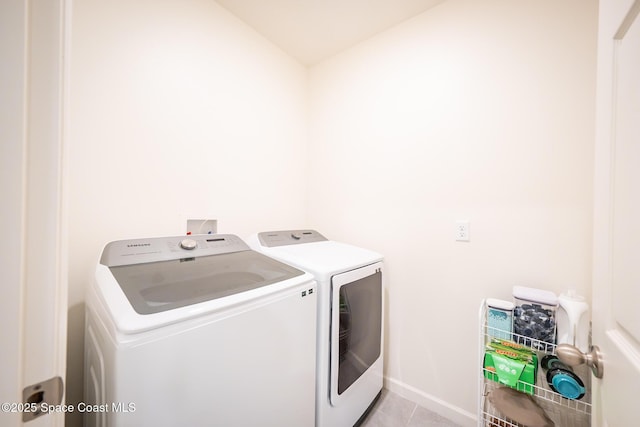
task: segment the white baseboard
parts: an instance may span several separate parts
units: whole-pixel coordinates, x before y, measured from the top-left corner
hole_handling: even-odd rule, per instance
[[[460,408],[402,382],[393,378],[384,376],[384,387],[406,399],[410,400],[423,407],[455,422],[465,427],[473,427],[477,426],[477,415]]]

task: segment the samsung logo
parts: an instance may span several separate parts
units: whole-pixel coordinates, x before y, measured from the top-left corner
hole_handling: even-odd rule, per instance
[[[127,247],[138,247],[151,246],[151,244],[149,243],[138,243],[136,244],[127,244]]]

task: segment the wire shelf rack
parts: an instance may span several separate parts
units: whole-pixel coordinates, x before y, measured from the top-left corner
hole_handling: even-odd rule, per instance
[[[478,416],[478,427],[526,427],[505,417],[491,405],[487,397],[493,389],[504,386],[490,379],[494,373],[483,367],[486,344],[494,337],[505,338],[520,344],[537,353],[540,360],[546,354],[556,354],[556,344],[537,340],[510,332],[494,328],[488,325],[486,321],[486,304],[483,300],[480,311],[480,333],[479,348],[480,370]],[[527,391],[554,422],[556,426],[567,427],[588,427],[591,423],[591,376],[589,370],[584,365],[574,368],[575,373],[583,379],[587,390],[585,396],[579,400],[568,399],[548,388],[544,370],[539,368],[535,385],[519,382],[517,386]]]

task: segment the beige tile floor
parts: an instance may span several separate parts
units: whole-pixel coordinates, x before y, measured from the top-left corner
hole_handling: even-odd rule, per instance
[[[390,391],[383,389],[381,397],[361,425],[361,427],[461,427],[452,421],[422,407]]]

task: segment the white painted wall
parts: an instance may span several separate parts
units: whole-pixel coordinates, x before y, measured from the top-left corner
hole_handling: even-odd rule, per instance
[[[450,0],[309,70],[297,64],[211,0],[149,2],[74,0],[73,10],[68,131],[69,156],[70,302],[67,403],[81,400],[84,291],[104,243],[114,239],[183,233],[186,216],[217,217],[220,231],[244,235],[265,229],[313,226],[331,238],[370,247],[386,254],[388,278],[386,351],[388,386],[427,406],[465,422],[475,410],[477,367],[477,308],[483,296],[509,298],[512,284],[523,284],[561,291],[570,286],[588,295],[590,282],[591,220],[596,21],[597,1]],[[453,236],[455,219],[471,220],[471,243],[456,243]],[[79,425],[79,419],[71,415],[67,425]]]
[[[310,156],[309,223],[331,238],[370,247],[385,254],[388,269],[386,354],[388,387],[467,425],[476,411],[478,309],[482,297],[511,298],[511,287],[517,284],[562,291],[570,287],[590,296],[591,224],[597,1],[448,0],[435,8],[310,69]],[[454,242],[454,226],[457,219],[470,219],[470,243]]]
[[[105,242],[122,238],[184,234],[187,217],[217,217],[219,232],[245,235],[269,228],[305,226],[305,168],[307,128],[307,70],[211,0],[151,1],[109,0],[73,0],[68,142],[69,146],[70,218],[70,294],[67,402],[74,403],[82,399],[82,358],[84,310],[84,293]],[[77,415],[70,415],[67,425],[81,425]]]

